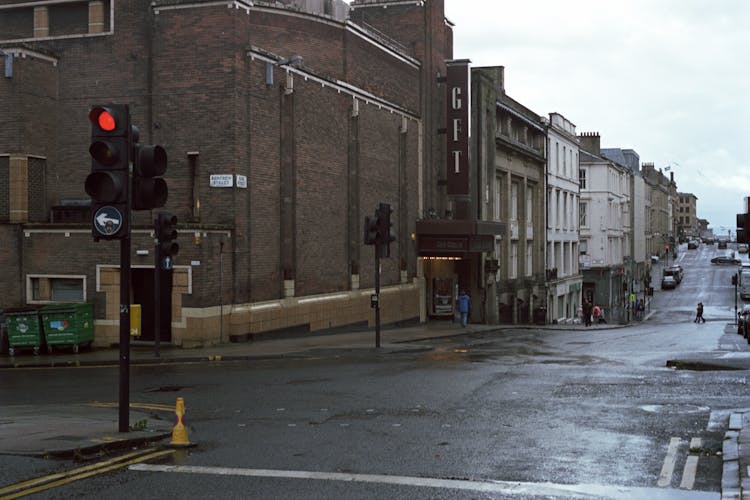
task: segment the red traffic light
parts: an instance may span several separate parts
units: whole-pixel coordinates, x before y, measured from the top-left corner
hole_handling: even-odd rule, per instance
[[[88,117],[92,125],[92,133],[97,133],[110,136],[115,135],[119,136],[128,134],[129,130],[129,109],[127,105],[119,104],[105,104],[103,105],[95,105],[90,111]]]
[[[669,245],[665,245],[665,250],[669,251],[667,250],[669,250]]]
[[[94,107],[89,114],[89,119],[92,124],[107,132],[113,132],[117,127],[117,121],[111,111],[104,107]]]

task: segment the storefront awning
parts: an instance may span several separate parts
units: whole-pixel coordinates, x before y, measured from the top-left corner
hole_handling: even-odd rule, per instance
[[[418,255],[423,256],[454,257],[463,257],[470,253],[492,252],[494,249],[495,237],[505,235],[505,224],[499,222],[476,220],[425,219],[417,221],[416,228]]]

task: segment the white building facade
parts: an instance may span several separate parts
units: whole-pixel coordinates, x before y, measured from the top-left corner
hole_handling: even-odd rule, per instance
[[[627,322],[630,288],[625,264],[631,253],[631,192],[630,170],[600,155],[600,137],[596,132],[580,135],[581,145],[579,173],[580,197],[580,262],[583,279],[583,300],[604,307],[608,322]]]
[[[579,267],[579,144],[574,124],[558,113],[550,113],[547,131],[546,205],[546,235],[545,256],[547,307],[547,323],[571,323],[578,318],[578,309],[581,304],[582,278]]]

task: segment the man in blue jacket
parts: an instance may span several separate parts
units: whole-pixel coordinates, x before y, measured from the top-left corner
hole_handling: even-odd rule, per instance
[[[458,311],[460,315],[461,323],[462,327],[466,327],[468,323],[468,319],[470,308],[470,298],[463,289],[457,298],[457,303]]]

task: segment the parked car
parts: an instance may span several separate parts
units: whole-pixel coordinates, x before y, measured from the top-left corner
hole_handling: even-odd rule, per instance
[[[697,249],[699,245],[698,246],[698,241],[694,240],[690,240],[689,242],[688,240],[687,248],[690,249]]]
[[[748,253],[749,248],[748,244],[744,243],[739,243],[737,247],[738,254],[739,253]]]
[[[750,320],[750,304],[745,304],[742,309],[742,310],[738,312],[737,331],[738,334],[743,335],[746,339],[748,336],[748,330],[749,326],[748,323]]]
[[[718,240],[718,248],[721,249],[726,249],[727,247],[727,241],[723,239],[719,239],[721,240]]]
[[[673,265],[669,267],[664,269],[663,270],[663,276],[670,276],[674,277],[677,285],[681,282],[683,275],[683,271],[681,265]]]
[[[739,265],[741,262],[741,260],[732,256],[726,255],[721,255],[723,256],[718,256],[711,259],[711,263],[716,264],[726,264]]]
[[[662,279],[661,284],[661,288],[662,290],[671,289],[675,289],[677,285],[677,282],[674,276],[670,275],[665,275]]]

